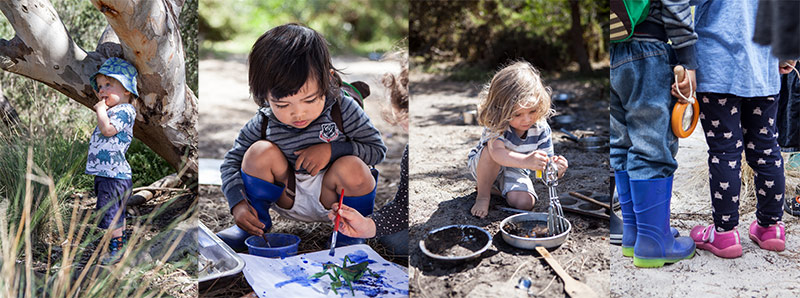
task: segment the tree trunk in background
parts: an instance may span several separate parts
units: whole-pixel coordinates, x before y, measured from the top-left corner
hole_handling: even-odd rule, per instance
[[[42,82],[87,107],[92,108],[97,101],[89,82],[89,77],[98,70],[103,61],[110,57],[121,57],[132,63],[140,73],[137,78],[140,97],[131,102],[138,112],[133,135],[142,141],[178,171],[185,171],[184,181],[196,178],[198,169],[196,140],[197,98],[185,83],[184,52],[179,30],[178,17],[183,1],[115,0],[92,0],[93,5],[104,14],[109,24],[94,52],[87,52],[79,47],[71,38],[51,3],[43,0],[23,0],[19,1],[0,1],[0,8],[15,30],[16,36],[10,40],[0,40],[0,68]]]
[[[572,23],[569,33],[569,42],[575,60],[579,63],[580,71],[582,73],[590,73],[592,70],[585,44],[583,38],[583,28],[581,25],[579,0],[569,0]]]
[[[5,96],[3,89],[2,82],[0,82],[0,120],[6,127],[10,128],[14,128],[18,124],[20,120],[18,114],[14,108]]]

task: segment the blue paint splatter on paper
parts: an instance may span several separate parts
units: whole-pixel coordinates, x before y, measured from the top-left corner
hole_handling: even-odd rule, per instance
[[[302,286],[307,287],[311,286],[312,283],[316,283],[320,280],[317,278],[310,278],[310,275],[305,272],[306,270],[298,265],[293,265],[282,268],[283,275],[284,274],[290,278],[289,280],[277,283],[275,285],[276,288],[279,288],[288,284],[297,283]]]
[[[366,252],[362,250],[358,250],[346,256],[351,260],[349,261],[351,261],[356,264],[367,260],[368,264],[376,263],[376,261],[369,259],[369,258]],[[344,257],[340,259],[340,260],[344,261]]]

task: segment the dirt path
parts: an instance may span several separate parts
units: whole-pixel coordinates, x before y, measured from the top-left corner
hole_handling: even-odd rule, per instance
[[[752,190],[746,193],[743,185],[743,198],[740,202],[740,223],[738,229],[744,256],[734,259],[723,259],[703,250],[698,249],[694,258],[656,269],[638,269],[633,266],[631,259],[622,257],[620,246],[611,246],[611,266],[613,274],[611,285],[612,296],[676,296],[710,296],[729,297],[740,296],[763,297],[769,296],[784,297],[800,297],[800,287],[797,282],[800,278],[800,242],[795,239],[800,231],[800,219],[787,214],[783,217],[787,234],[786,250],[780,253],[763,250],[747,237],[749,225],[755,218],[756,199]],[[671,224],[680,231],[682,236],[687,236],[693,226],[712,224],[708,180],[707,149],[702,129],[699,125],[689,138],[681,140],[677,158],[679,166],[674,175],[675,179],[671,207]],[[786,197],[793,198],[795,188],[800,182],[800,172],[788,172],[786,179]]]
[[[514,248],[503,241],[499,229],[500,221],[511,214],[494,208],[498,206],[508,206],[501,199],[493,198],[488,217],[480,220],[468,213],[475,199],[475,183],[469,179],[466,170],[467,153],[480,140],[481,128],[476,125],[464,125],[460,113],[475,107],[481,83],[450,82],[427,74],[412,73],[411,92],[412,90],[410,141],[410,236],[411,240],[410,277],[411,295],[421,297],[467,296],[474,297],[517,297],[528,296],[525,292],[514,288],[520,277],[529,277],[532,281],[532,293],[547,297],[563,297],[563,283],[548,266],[531,251]],[[574,227],[566,242],[551,253],[572,276],[588,285],[604,297],[609,291],[608,221],[567,213],[567,217]],[[470,224],[485,228],[493,237],[492,246],[479,259],[459,264],[445,264],[425,257],[417,245],[429,230],[452,224]],[[594,196],[608,193],[609,174],[608,165],[608,152],[587,152],[572,142],[560,139],[563,133],[555,131],[553,137],[555,152],[566,157],[570,164],[567,174],[559,183],[559,195],[566,198],[568,192],[582,190],[592,192]],[[606,92],[571,81],[548,82],[554,90],[570,91],[577,95],[568,107],[561,107],[558,111],[573,113],[581,121],[570,128],[575,132],[595,131],[601,135],[608,136],[608,118]],[[534,186],[540,197],[533,210],[546,213],[547,189],[537,181]]]
[[[200,99],[198,131],[199,135],[199,158],[223,159],[224,155],[231,147],[242,126],[255,115],[258,106],[250,99],[247,78],[246,57],[230,57],[226,60],[212,59],[201,60],[199,64],[200,74]],[[365,109],[374,124],[382,134],[383,139],[388,148],[386,159],[376,167],[380,172],[376,201],[376,207],[380,208],[394,197],[399,177],[400,165],[403,149],[409,137],[399,126],[393,126],[383,121],[380,115],[382,107],[387,104],[385,88],[380,84],[381,75],[386,72],[399,72],[399,64],[391,62],[378,62],[356,57],[335,57],[333,64],[345,72],[343,79],[348,82],[360,80],[367,82],[371,89],[371,95],[365,101]],[[272,231],[298,235],[302,239],[299,249],[300,253],[322,250],[332,231],[330,223],[303,223],[280,218],[275,212],[271,212],[274,225]],[[199,216],[200,220],[215,232],[231,226],[234,221],[228,210],[228,206],[219,186],[209,185],[200,185]],[[232,288],[223,290],[215,289],[213,293],[204,293],[213,296],[226,296],[232,293],[247,293],[249,286],[241,280]],[[384,249],[375,241],[369,240],[368,243],[385,258],[403,264],[408,262],[404,259],[395,259],[383,253]]]

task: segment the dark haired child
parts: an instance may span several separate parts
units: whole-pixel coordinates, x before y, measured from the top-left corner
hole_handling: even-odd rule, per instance
[[[107,264],[117,261],[121,255],[120,251],[124,244],[123,232],[125,225],[124,219],[126,202],[131,193],[132,183],[132,173],[131,168],[125,158],[125,154],[132,141],[134,123],[136,115],[136,109],[130,104],[131,96],[138,97],[136,86],[136,78],[137,72],[134,66],[121,58],[110,58],[104,62],[98,71],[90,77],[90,82],[99,101],[94,106],[98,123],[91,136],[85,174],[95,175],[94,188],[97,197],[96,210],[106,208],[98,225],[100,228],[107,229],[113,226],[112,235],[109,245],[109,255],[102,262]]]
[[[269,30],[256,41],[249,56],[249,83],[252,96],[260,108],[256,114],[241,130],[232,149],[226,154],[221,168],[222,188],[231,209],[236,225],[217,234],[236,251],[244,249],[243,241],[250,234],[259,236],[272,227],[268,209],[274,204],[274,210],[286,217],[307,222],[326,222],[328,211],[344,189],[344,203],[366,216],[372,213],[376,191],[377,171],[368,167],[383,161],[387,149],[378,131],[356,101],[341,89],[342,85],[338,70],[333,67],[325,39],[314,30],[298,24],[286,24]],[[337,246],[360,243],[364,240],[339,235]],[[341,128],[334,122],[338,108],[342,121]]]

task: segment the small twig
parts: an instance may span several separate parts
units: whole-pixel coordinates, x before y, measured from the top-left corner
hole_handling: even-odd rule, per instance
[[[586,258],[584,257],[582,257],[582,262],[580,267],[578,273],[582,273],[582,270],[586,261]]]
[[[552,284],[556,278],[556,276],[554,276],[548,284],[543,290],[536,294],[536,296],[539,296],[547,290]]]
[[[518,267],[514,272],[507,282],[512,282],[514,278],[514,277],[522,267],[528,264],[527,260],[526,262],[525,262],[519,266]]]
[[[181,188],[158,187],[143,186],[145,187],[139,187],[132,189],[132,193],[138,192],[143,190],[160,191],[189,191],[189,189]]]

